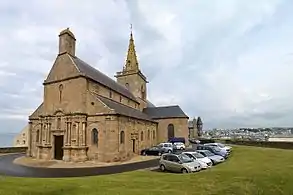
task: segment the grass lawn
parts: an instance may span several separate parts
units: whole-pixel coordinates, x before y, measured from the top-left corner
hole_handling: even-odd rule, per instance
[[[18,195],[62,195],[66,194],[70,195],[95,194],[115,194],[123,195],[155,194],[162,195],[162,194],[175,195],[184,194],[189,195],[193,194],[206,195],[220,195],[247,194],[256,195],[260,194],[267,195],[276,195],[280,194],[289,195],[293,194],[293,150],[287,150],[264,148],[241,146],[234,146],[234,150],[232,156],[227,161],[208,170],[192,174],[178,174],[155,172],[143,170],[113,175],[78,178],[46,179],[23,178],[7,177],[0,177],[0,195],[7,195],[13,194]]]

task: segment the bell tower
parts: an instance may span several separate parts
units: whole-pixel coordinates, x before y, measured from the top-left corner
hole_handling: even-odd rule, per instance
[[[148,82],[146,78],[140,70],[135,48],[134,40],[132,30],[132,24],[131,27],[130,36],[128,50],[125,64],[122,71],[117,73],[115,76],[117,78],[117,82],[122,85],[123,85],[131,91],[138,99],[141,104],[140,109],[142,109],[146,107],[147,103],[146,104],[147,94],[147,87],[146,85]]]

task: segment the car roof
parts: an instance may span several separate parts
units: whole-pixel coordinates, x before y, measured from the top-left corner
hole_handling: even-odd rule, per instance
[[[199,152],[207,152],[205,151],[211,152],[208,150],[196,150]]]

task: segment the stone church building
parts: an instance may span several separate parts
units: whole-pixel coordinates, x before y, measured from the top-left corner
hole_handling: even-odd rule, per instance
[[[76,56],[76,39],[73,33],[68,28],[59,33],[59,51],[55,61],[47,77],[43,83],[44,88],[43,101],[35,111],[29,117],[28,149],[27,155],[34,158],[48,160],[55,159],[67,161],[81,162],[88,160],[93,160],[107,162],[126,160],[139,153],[141,149],[155,145],[161,142],[165,142],[172,137],[184,137],[188,140],[188,117],[178,105],[162,107],[157,107],[147,100],[147,79],[140,69],[136,54],[133,36],[131,31],[128,51],[126,61],[122,71],[116,74],[117,81],[115,81],[91,66]]]

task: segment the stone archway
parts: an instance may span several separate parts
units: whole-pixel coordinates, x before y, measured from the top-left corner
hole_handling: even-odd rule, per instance
[[[168,140],[171,138],[175,137],[174,126],[173,124],[169,124],[167,128],[167,133],[168,131],[167,135],[168,134],[167,136]]]

